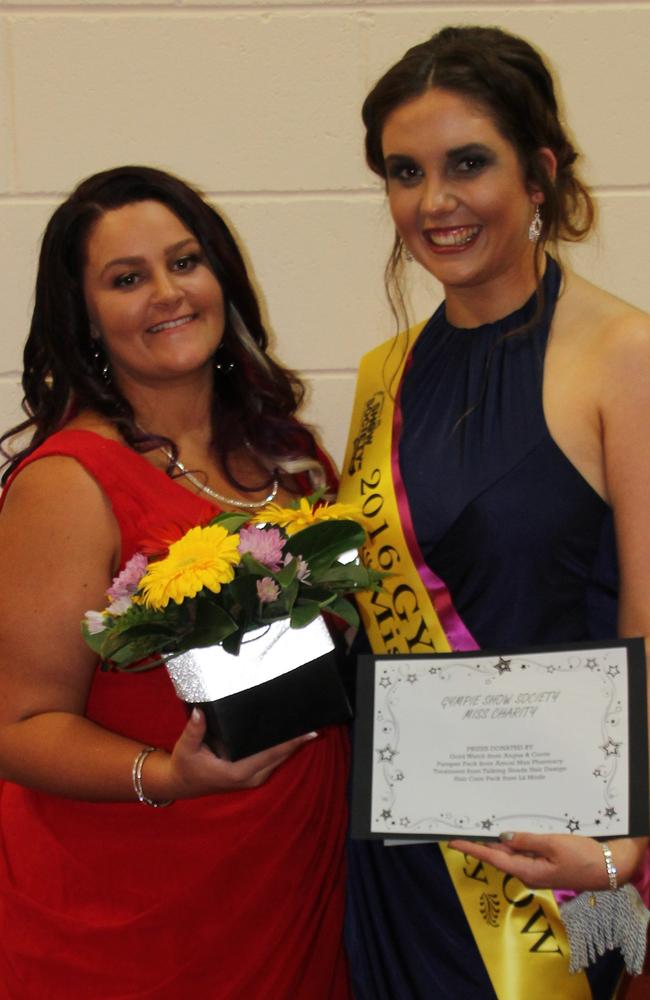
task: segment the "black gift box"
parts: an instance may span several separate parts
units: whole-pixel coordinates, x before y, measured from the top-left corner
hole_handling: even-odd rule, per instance
[[[287,622],[277,622],[242,646],[242,653],[236,657],[225,652],[220,646],[190,651],[169,661],[167,666],[178,695],[189,704],[196,705],[205,713],[207,724],[206,742],[220,757],[235,761],[298,736],[334,724],[346,723],[352,715],[348,699],[337,667],[337,654],[323,620],[319,618],[303,629],[290,629]],[[251,667],[255,669],[257,680],[264,676],[267,663],[269,677],[257,683],[249,684]],[[229,692],[217,697],[212,696],[230,688]]]
[[[343,723],[351,718],[351,709],[337,669],[336,654],[332,651],[267,682],[215,701],[196,703],[205,713],[208,727],[207,744],[220,756],[235,761],[308,732],[320,730],[324,726]]]

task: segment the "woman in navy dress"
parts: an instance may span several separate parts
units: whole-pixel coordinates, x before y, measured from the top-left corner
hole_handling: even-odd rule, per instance
[[[392,469],[396,493],[404,499],[401,527],[421,562],[421,578],[439,583],[455,623],[450,648],[497,648],[650,634],[650,537],[646,513],[650,488],[650,317],[560,266],[557,242],[585,237],[593,222],[593,201],[575,173],[576,154],[559,121],[552,80],[539,54],[525,42],[495,28],[447,28],[410,51],[377,82],[363,106],[368,164],[384,180],[397,234],[387,274],[393,302],[400,303],[398,278],[404,259],[413,260],[444,285],[445,300],[416,338],[405,337],[378,374],[380,348],[363,363],[360,380],[388,381],[397,412]],[[476,943],[438,846],[385,847],[381,842],[351,842],[348,945],[358,1000],[495,1000],[612,996],[623,967],[619,950],[609,951],[578,977],[550,978],[534,920],[528,927],[530,946],[523,966],[495,973],[489,948]],[[454,843],[466,857],[465,873],[497,869],[522,885],[521,905],[534,907],[529,889],[569,889],[583,897],[640,879],[647,845],[645,838],[612,840],[608,865],[599,841],[581,836],[515,833],[499,844]],[[363,435],[353,426],[343,486],[344,499],[355,499],[354,471],[374,430],[365,419]],[[408,357],[401,377],[391,381],[391,366],[400,353]],[[374,641],[376,653],[393,650]]]

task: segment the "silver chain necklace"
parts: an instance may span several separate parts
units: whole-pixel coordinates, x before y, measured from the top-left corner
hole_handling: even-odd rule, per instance
[[[163,446],[159,446],[159,450],[163,453],[170,463],[182,473],[192,485],[202,492],[214,499],[238,508],[244,509],[248,508],[253,509],[261,508],[275,499],[279,488],[279,479],[274,479],[270,493],[263,500],[247,501],[237,498],[226,497],[202,482],[189,471],[180,460],[174,458],[172,454]]]

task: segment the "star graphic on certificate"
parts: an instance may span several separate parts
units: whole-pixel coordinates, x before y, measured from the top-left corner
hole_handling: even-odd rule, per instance
[[[379,756],[379,760],[385,762],[391,763],[397,752],[389,745],[387,745],[383,748],[378,749]]]
[[[617,814],[616,809],[613,807],[609,807],[605,809],[605,816],[610,819],[615,817]]]
[[[593,775],[595,777],[600,777],[602,772],[600,768],[596,768],[595,770],[594,768]]]
[[[619,756],[618,751],[622,744],[619,742],[617,742],[610,737],[605,744],[601,745],[601,749],[605,752],[606,756]]]
[[[404,780],[404,773],[401,771],[397,771],[394,776],[394,777],[396,781],[400,781]]]
[[[383,809],[381,812],[381,819],[386,821],[392,818],[392,814],[390,809]]]
[[[407,817],[401,817],[400,821],[400,825],[403,827],[408,827],[410,824],[410,819]]]
[[[607,670],[607,675],[612,678],[617,676],[620,674],[620,670],[618,666],[612,663]]]
[[[481,825],[482,829],[489,830],[492,828],[493,824],[492,820],[488,818],[482,821],[481,820]]]
[[[576,819],[570,819],[566,825],[566,827],[570,833],[576,833],[580,828],[579,820],[578,822]]]
[[[407,682],[410,684],[415,684],[417,681],[417,675],[413,673],[407,675]]]
[[[585,665],[587,669],[592,670],[597,669],[598,664],[596,658],[587,658]]]
[[[505,659],[500,656],[498,662],[494,666],[497,671],[501,674],[505,672],[511,672],[511,666],[510,668],[511,660],[509,659]]]
[[[385,675],[383,676],[382,676],[379,682],[379,685],[385,688],[389,686],[390,686],[391,682],[389,677]]]
[[[429,668],[429,672],[431,675],[435,675],[440,672],[440,668],[438,667],[432,666]]]

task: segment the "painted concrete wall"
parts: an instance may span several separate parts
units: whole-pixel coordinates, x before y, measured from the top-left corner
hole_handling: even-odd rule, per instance
[[[575,0],[463,3],[313,0],[231,0],[227,3],[196,0],[0,1],[0,264],[3,322],[0,337],[0,428],[18,420],[20,355],[29,320],[38,241],[51,210],[78,180],[94,171],[127,162],[149,163],[179,173],[200,186],[224,211],[245,246],[273,334],[275,354],[304,375],[311,387],[306,416],[320,427],[325,444],[341,459],[357,362],[362,353],[391,333],[393,323],[383,296],[382,271],[393,234],[380,186],[364,166],[359,107],[371,83],[410,46],[447,23],[496,24],[529,38],[547,54],[560,80],[568,120],[586,157],[585,175],[595,188],[601,215],[599,238],[574,252],[574,263],[589,279],[650,310],[650,1],[631,3]],[[412,311],[423,318],[439,299],[439,288],[416,275]]]

